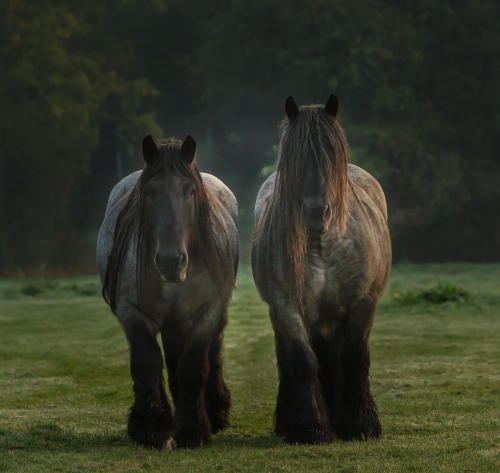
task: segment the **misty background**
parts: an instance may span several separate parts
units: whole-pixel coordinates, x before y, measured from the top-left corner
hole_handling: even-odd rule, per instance
[[[95,240],[110,189],[121,178],[144,165],[139,147],[146,133],[158,138],[191,134],[197,140],[199,169],[216,174],[232,189],[239,201],[243,256],[247,258],[253,223],[253,205],[259,186],[275,166],[278,125],[284,115],[283,102],[291,94],[299,104],[324,103],[332,91],[340,98],[339,119],[346,131],[352,150],[352,161],[372,173],[383,185],[388,202],[395,261],[498,261],[500,252],[500,107],[500,3],[495,0],[470,1],[392,0],[287,0],[219,0],[193,1],[139,0],[79,1],[0,0],[0,272],[6,274],[44,270],[93,273]]]

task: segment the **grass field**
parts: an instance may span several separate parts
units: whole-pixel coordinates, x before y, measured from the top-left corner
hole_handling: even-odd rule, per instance
[[[363,472],[500,472],[500,265],[449,264],[445,265],[404,265],[395,266],[390,284],[381,303],[371,339],[373,389],[385,434],[382,440],[346,443],[339,441],[323,446],[284,446],[271,430],[277,382],[272,332],[266,309],[257,296],[248,267],[242,268],[232,302],[225,346],[226,376],[233,395],[232,426],[224,433],[214,437],[213,445],[193,451],[154,452],[135,447],[126,437],[126,414],[132,398],[126,341],[118,324],[98,295],[98,284],[96,278],[0,280],[0,471],[17,472],[211,472]],[[469,292],[469,296],[438,304],[419,296],[440,283],[453,285]]]

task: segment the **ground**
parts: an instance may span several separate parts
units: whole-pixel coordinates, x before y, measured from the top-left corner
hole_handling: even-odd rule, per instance
[[[286,446],[271,432],[277,380],[272,331],[264,304],[258,298],[248,267],[242,268],[232,302],[225,344],[226,375],[233,397],[230,429],[214,437],[213,445],[193,451],[156,452],[131,445],[126,435],[126,414],[132,398],[127,345],[120,327],[98,294],[97,278],[0,280],[0,471],[17,472],[193,472],[360,472],[500,472],[500,265],[449,264],[445,265],[402,265],[395,266],[388,288],[379,307],[371,339],[372,366],[371,378],[384,432],[382,440],[362,442],[337,442],[324,446]],[[439,304],[426,301],[420,293],[442,282],[466,290],[470,296]]]

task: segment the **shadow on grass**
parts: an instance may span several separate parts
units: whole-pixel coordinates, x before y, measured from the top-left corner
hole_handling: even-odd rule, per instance
[[[95,433],[75,433],[52,423],[34,424],[26,431],[18,431],[0,430],[0,451],[15,450],[40,451],[62,451],[60,450],[75,452],[91,449],[108,449],[111,447],[130,447],[130,443],[126,436],[125,430],[122,434],[113,434],[105,432]]]
[[[235,448],[268,449],[283,445],[282,441],[277,436],[270,432],[266,434],[258,435],[250,435],[234,433],[229,432],[222,435],[214,437],[214,444],[218,447],[229,448],[227,449]]]
[[[28,451],[32,452],[45,451],[71,452],[75,453],[91,450],[108,450],[112,448],[135,448],[141,450],[145,449],[132,443],[128,438],[125,431],[117,433],[104,432],[90,433],[76,433],[52,423],[33,424],[27,431],[0,430],[0,451]],[[226,449],[238,449],[242,448],[261,449],[274,448],[283,444],[280,439],[271,433],[260,435],[249,435],[232,433],[213,436],[213,441],[210,447]]]

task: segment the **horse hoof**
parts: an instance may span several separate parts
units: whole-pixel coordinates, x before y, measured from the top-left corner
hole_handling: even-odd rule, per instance
[[[345,441],[361,441],[373,439],[377,439],[382,437],[382,433],[381,429],[380,424],[376,425],[362,428],[356,427],[339,430],[337,434],[339,438]]]
[[[134,405],[129,412],[128,427],[128,434],[130,439],[142,447],[153,449],[163,449],[167,440],[170,438],[172,419],[169,411],[158,409],[153,409],[147,406],[138,405]]]
[[[210,444],[210,438],[202,435],[196,434],[187,434],[179,433],[176,435],[174,435],[175,439],[176,448],[180,448],[191,449],[198,448]]]
[[[339,438],[344,441],[360,441],[375,440],[381,438],[382,436],[381,432],[369,432],[367,433],[359,431],[351,431],[349,432],[343,432],[338,434]]]
[[[307,430],[299,430],[292,432],[288,432],[284,434],[284,442],[288,444],[323,444],[333,442],[334,436],[328,431],[317,429],[309,429]]]
[[[345,441],[379,439],[382,435],[382,429],[377,415],[375,411],[373,411],[368,415],[351,419],[345,419],[336,430],[336,433],[339,438]]]
[[[228,420],[227,418],[227,414],[225,413],[226,414],[217,417],[211,421],[211,428],[212,434],[216,434],[226,429],[230,425]]]

